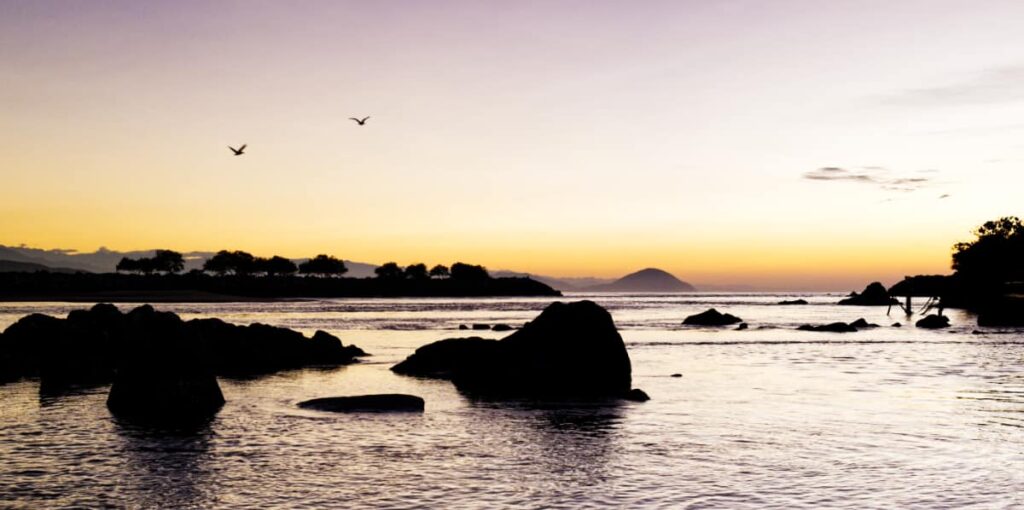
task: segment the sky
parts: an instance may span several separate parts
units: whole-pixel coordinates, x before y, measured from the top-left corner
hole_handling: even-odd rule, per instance
[[[458,260],[541,275],[615,277],[645,267],[660,267],[692,283],[814,290],[850,290],[877,279],[890,284],[907,274],[948,272],[951,246],[987,220],[1024,213],[1024,1],[536,1],[65,2],[0,0],[0,244],[83,250],[108,249],[246,250],[261,255],[304,257],[324,253],[364,262],[449,263]],[[227,148],[245,143],[247,153],[235,158]],[[347,119],[370,115],[365,127]]]

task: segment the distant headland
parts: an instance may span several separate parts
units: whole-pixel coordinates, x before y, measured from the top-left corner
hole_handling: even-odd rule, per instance
[[[586,287],[582,290],[590,292],[664,292],[668,293],[677,292],[694,292],[698,290],[692,285],[663,270],[655,268],[647,268],[629,274],[610,283]]]
[[[276,256],[268,258],[256,257],[246,252],[223,250],[206,259],[202,267],[184,272],[185,263],[183,254],[169,250],[157,250],[152,257],[121,258],[114,273],[53,272],[29,265],[21,266],[22,271],[0,272],[0,300],[12,301],[157,302],[163,301],[194,302],[252,300],[292,298],[391,297],[561,296],[561,293],[542,283],[528,278],[493,278],[483,266],[458,262],[448,266],[438,264],[430,268],[422,263],[402,267],[392,261],[375,268],[375,277],[345,278],[348,268],[343,260],[324,254],[296,264],[287,258]]]

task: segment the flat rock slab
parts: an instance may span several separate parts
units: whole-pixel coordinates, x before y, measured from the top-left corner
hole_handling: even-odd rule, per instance
[[[300,402],[298,406],[305,409],[311,409],[334,412],[423,412],[425,403],[423,399],[417,396],[402,394],[377,394],[375,395],[365,395],[319,398]]]

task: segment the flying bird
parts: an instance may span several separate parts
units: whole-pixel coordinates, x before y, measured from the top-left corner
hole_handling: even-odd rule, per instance
[[[247,145],[248,144],[243,144],[237,149],[234,148],[230,146],[227,147],[234,153],[235,156],[239,156],[244,154],[244,150],[246,149]]]
[[[358,125],[363,126],[370,117],[371,116],[367,116],[361,119],[357,118],[348,118],[351,120],[355,121]]]
[[[952,195],[948,194],[943,194],[938,198],[941,199],[945,199],[950,197]]]

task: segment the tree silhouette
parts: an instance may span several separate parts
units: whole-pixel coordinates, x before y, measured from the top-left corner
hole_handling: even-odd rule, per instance
[[[220,275],[231,273],[238,275],[248,275],[256,270],[256,260],[254,256],[244,251],[233,251],[221,250],[216,254],[205,262],[203,266],[204,271],[214,272]]]
[[[1000,284],[1008,282],[1024,280],[1024,224],[1018,217],[1004,217],[997,220],[986,222],[975,231],[976,240],[958,243],[954,247],[954,253],[952,257],[952,268],[960,275],[971,281],[984,284]]]
[[[341,275],[347,272],[348,270],[343,261],[331,256],[325,254],[321,254],[305,262],[301,263],[298,267],[299,272],[303,274],[309,274],[323,276],[330,276]]]
[[[115,270],[118,272],[124,271],[127,272],[134,272],[139,271],[139,264],[137,260],[126,257],[123,257],[116,266]]]
[[[270,276],[285,275],[290,275],[295,273],[299,270],[295,263],[288,259],[280,256],[275,255],[269,259],[263,258],[257,259],[257,271],[265,273]]]
[[[415,280],[423,280],[430,279],[426,265],[422,263],[418,263],[407,266],[404,271],[405,277]]]
[[[451,265],[450,275],[453,280],[464,280],[468,281],[485,280],[490,278],[488,271],[483,266],[477,265],[472,265],[460,262],[457,262]]]
[[[155,255],[152,260],[155,270],[162,271],[171,274],[180,273],[184,268],[184,259],[181,253],[170,250],[157,250]]]
[[[435,278],[447,278],[449,275],[449,271],[448,267],[441,264],[438,264],[431,268],[429,272],[430,277]]]
[[[375,273],[379,279],[402,279],[405,275],[401,267],[395,262],[388,262],[375,269]]]

